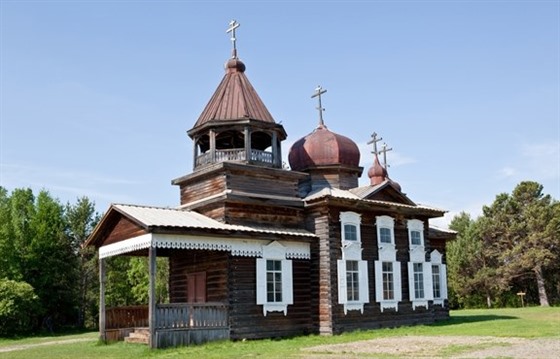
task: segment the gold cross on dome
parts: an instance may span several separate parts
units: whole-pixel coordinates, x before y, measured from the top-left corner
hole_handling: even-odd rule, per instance
[[[236,42],[235,31],[240,25],[236,20],[231,20],[229,24],[229,28],[226,31],[226,33],[231,33],[231,39],[233,47],[232,54],[232,58],[237,58]]]
[[[315,90],[315,93],[310,97],[313,98],[318,97],[318,107],[315,108],[319,111],[319,124],[320,126],[324,126],[323,116],[322,113],[326,110],[322,107],[321,96],[321,95],[327,92],[327,90],[322,88],[319,84]]]
[[[373,144],[374,151],[373,149],[372,154],[378,155],[377,142],[381,141],[382,140],[381,136],[380,138],[377,138],[377,134],[375,131],[371,136],[372,138],[373,139],[366,143],[369,145],[369,144]]]

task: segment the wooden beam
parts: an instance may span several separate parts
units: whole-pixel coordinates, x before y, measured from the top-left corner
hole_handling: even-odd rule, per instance
[[[156,335],[156,294],[155,290],[156,284],[156,248],[150,245],[149,250],[149,330],[150,334],[149,340],[149,344],[151,348],[157,348]]]
[[[101,258],[103,259],[99,259],[99,277],[100,287],[99,310],[99,323],[100,341],[106,342],[106,319],[105,296],[106,272],[105,263],[105,259]]]

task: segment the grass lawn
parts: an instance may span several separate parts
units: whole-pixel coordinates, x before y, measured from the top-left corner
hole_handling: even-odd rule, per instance
[[[198,346],[161,350],[150,350],[145,345],[131,344],[120,342],[107,345],[97,343],[97,333],[89,333],[56,337],[37,337],[13,340],[0,339],[0,358],[153,358],[255,358],[297,358],[302,356],[301,349],[326,344],[344,343],[386,337],[413,336],[482,336],[532,338],[554,338],[560,340],[560,308],[538,308],[529,308],[451,311],[451,320],[430,325],[363,331],[328,337],[315,335],[281,340],[261,340],[238,342],[216,342]],[[1,352],[2,348],[15,345],[20,346],[69,339],[76,339],[85,341],[63,344],[43,345],[10,352]]]

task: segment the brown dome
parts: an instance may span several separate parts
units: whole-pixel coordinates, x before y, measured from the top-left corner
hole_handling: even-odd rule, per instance
[[[380,164],[377,154],[374,157],[374,161],[372,166],[368,171],[368,176],[370,180],[371,185],[377,185],[383,182],[388,176],[387,170]]]
[[[293,145],[290,150],[288,158],[291,168],[296,171],[301,171],[311,167],[331,165],[343,165],[355,167],[359,167],[360,155],[358,147],[352,140],[346,137],[330,131],[323,125],[319,125],[313,132],[297,141]]]

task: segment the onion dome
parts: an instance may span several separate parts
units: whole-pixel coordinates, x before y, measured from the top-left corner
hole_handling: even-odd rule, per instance
[[[388,178],[388,174],[387,170],[383,167],[379,161],[377,154],[375,154],[373,164],[368,171],[368,176],[370,179],[370,184],[373,186],[377,185],[383,182]]]
[[[354,141],[344,136],[335,133],[327,129],[323,124],[319,124],[319,126],[311,133],[295,142],[290,150],[288,158],[291,168],[296,171],[302,171],[312,167],[339,165],[354,167],[359,167],[360,155],[358,147]]]

